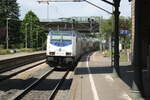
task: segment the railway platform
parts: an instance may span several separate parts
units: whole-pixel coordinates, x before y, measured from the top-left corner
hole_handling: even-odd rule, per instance
[[[46,51],[38,51],[36,52],[22,52],[10,54],[2,55],[0,55],[0,61],[8,59],[10,59],[19,57],[31,55],[35,54],[44,53]]]
[[[95,52],[88,55],[85,55],[78,64],[78,65],[74,73],[73,83],[72,84],[69,95],[69,100],[132,100],[131,95],[131,89],[129,85],[127,85],[128,81],[129,81],[125,74],[124,75],[123,70],[128,71],[124,69],[126,68],[121,69],[123,79],[113,77],[111,63],[111,61],[109,57],[105,57],[99,52]],[[125,62],[123,65],[127,65]]]

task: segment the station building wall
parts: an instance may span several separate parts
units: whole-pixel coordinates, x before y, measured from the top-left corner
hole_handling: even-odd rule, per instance
[[[133,47],[136,45],[141,45],[141,49],[140,52],[137,53],[141,53],[141,65],[146,66],[147,64],[147,56],[150,55],[149,53],[150,47],[150,1],[148,0],[132,0],[131,12],[132,14],[131,13],[132,17],[132,41],[133,39],[132,48],[133,52],[135,52]],[[140,35],[138,34],[136,35],[139,35],[141,39],[140,41],[139,39],[140,43],[141,44],[138,44],[134,43],[135,39],[135,36],[138,29],[140,33]],[[136,2],[140,2],[139,4]],[[135,59],[134,57],[133,59]]]

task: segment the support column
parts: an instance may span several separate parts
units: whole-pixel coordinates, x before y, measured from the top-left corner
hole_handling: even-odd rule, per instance
[[[116,77],[120,77],[120,73],[119,62],[119,56],[120,58],[119,53],[119,19],[120,11],[119,13],[120,0],[114,0],[115,9],[114,14],[114,20],[115,24],[114,29],[114,64],[113,73],[115,74],[116,72]]]
[[[142,63],[142,42],[141,35],[142,37],[141,33],[142,35],[141,26],[141,7],[142,9],[141,4],[141,0],[136,0],[135,3],[135,29],[134,29],[135,31],[134,40],[135,38],[134,43],[134,52],[133,59],[134,73],[134,77],[132,85],[132,97],[135,99],[141,98],[141,94],[145,94],[142,92],[144,91],[143,89],[142,74],[142,66],[143,68]]]
[[[150,82],[150,44],[148,47],[148,51],[149,55],[148,53],[147,63],[148,67],[147,65],[148,69],[147,67],[148,71],[148,78]]]

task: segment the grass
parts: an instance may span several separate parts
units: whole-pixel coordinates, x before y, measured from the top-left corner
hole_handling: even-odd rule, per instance
[[[12,52],[8,49],[4,49],[0,50],[0,55],[10,54]]]
[[[120,62],[127,62],[128,61],[128,57],[126,52],[121,52],[120,55]]]
[[[106,57],[110,57],[111,55],[111,51],[107,50],[103,52],[105,53],[104,54]]]
[[[18,49],[22,52],[32,52],[39,51],[39,49],[29,48],[20,48],[22,49]]]
[[[120,53],[120,62],[127,62],[128,60],[127,52],[123,51],[121,52]],[[107,50],[103,51],[104,56],[106,57],[110,57],[111,55],[111,51]]]
[[[33,49],[29,48],[23,48],[19,49],[14,49],[16,51],[13,51],[13,49],[4,49],[0,49],[0,55],[11,54],[11,53],[22,52],[33,52],[41,50],[40,48],[36,49],[31,48]]]

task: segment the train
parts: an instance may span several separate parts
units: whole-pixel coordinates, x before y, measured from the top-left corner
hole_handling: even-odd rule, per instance
[[[99,40],[95,38],[86,37],[85,34],[82,34],[76,31],[72,30],[50,30],[47,36],[46,59],[46,61],[49,66],[52,67],[62,67],[60,68],[67,67],[71,67],[69,66],[62,66],[65,65],[69,65],[74,66],[77,61],[81,56],[87,52],[89,52],[95,50],[99,48]]]

